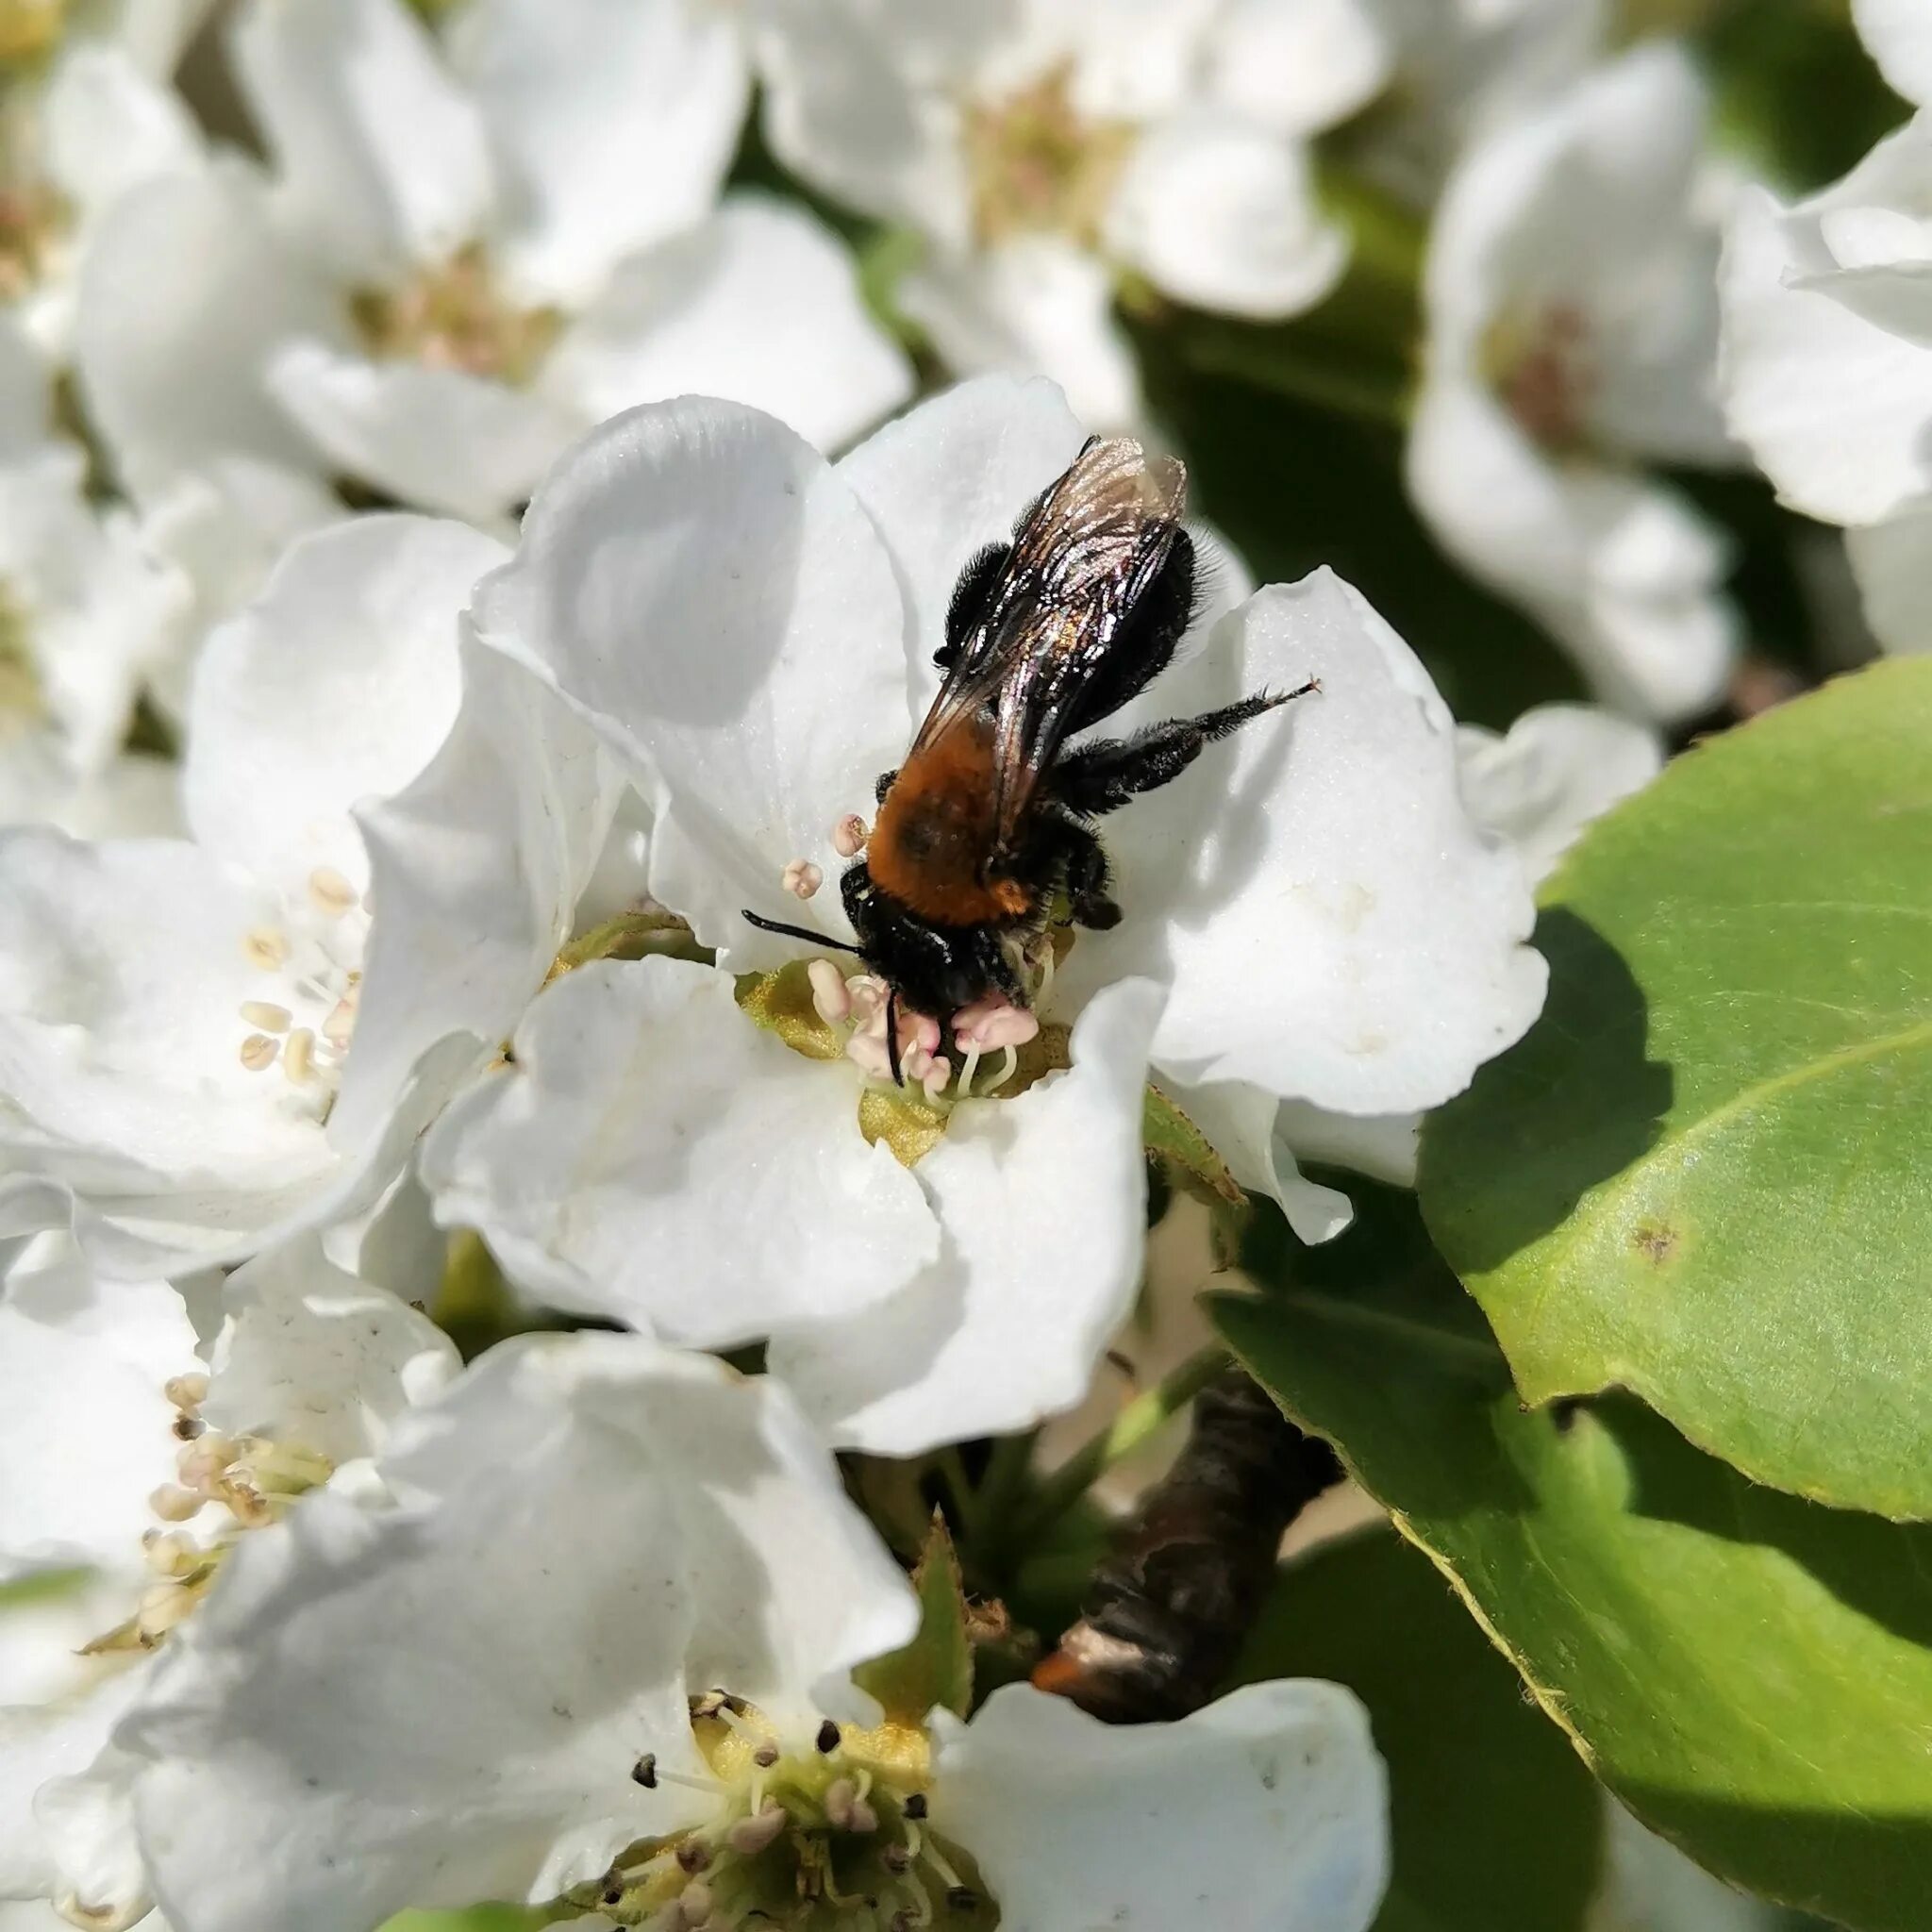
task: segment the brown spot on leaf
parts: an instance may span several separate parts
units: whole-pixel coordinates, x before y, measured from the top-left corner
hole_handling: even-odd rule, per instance
[[[1639,1224],[1631,1235],[1631,1245],[1656,1268],[1662,1268],[1674,1257],[1681,1242],[1681,1237],[1675,1229],[1665,1224],[1646,1221]]]

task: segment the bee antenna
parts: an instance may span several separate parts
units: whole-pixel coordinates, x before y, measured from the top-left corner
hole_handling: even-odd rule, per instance
[[[746,922],[758,929],[805,941],[812,944],[861,956],[861,949],[858,946],[800,926],[768,919],[746,908],[741,908],[741,915]]]
[[[897,1034],[897,989],[889,986],[885,1014],[887,1049],[890,1072],[895,1088],[905,1085],[902,1073]]]

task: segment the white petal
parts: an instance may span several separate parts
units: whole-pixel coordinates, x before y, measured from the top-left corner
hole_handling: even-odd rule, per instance
[[[107,0],[103,28],[149,74],[161,77],[171,74],[208,12],[213,0]]]
[[[1504,736],[1470,725],[1457,728],[1457,759],[1463,799],[1475,822],[1507,839],[1520,852],[1533,882],[1541,882],[1590,822],[1648,783],[1663,766],[1663,748],[1656,731],[1609,712],[1580,705],[1547,705],[1525,712]]]
[[[1172,973],[1174,991],[1154,1046],[1155,1064],[1185,1081],[1236,1080],[1357,1113],[1389,1113],[1436,1104],[1464,1087],[1478,1065],[1518,1038],[1541,1008],[1543,962],[1525,946],[1534,911],[1519,861],[1472,825],[1457,796],[1452,724],[1426,675],[1406,646],[1357,594],[1324,570],[1293,587],[1267,587],[1218,629],[1201,657],[1150,695],[1192,710],[1259,689],[1285,690],[1317,675],[1324,689],[1206,752],[1182,777],[1113,819],[1108,836],[1126,919],[1113,934],[1082,936],[1064,968],[1067,994],[1129,972]]]
[[[159,175],[199,167],[203,142],[184,103],[173,91],[148,78],[125,52],[108,43],[74,46],[59,61],[49,82],[43,108],[47,175],[74,205],[82,223],[94,221],[121,195],[140,182]]]
[[[696,0],[474,0],[455,14],[449,28],[450,58],[478,99],[502,185],[498,229],[505,265],[520,287],[572,308],[582,306],[624,256],[695,223],[710,210],[736,148],[749,93],[742,36],[729,16]]]
[[[685,1697],[714,1666],[760,1700],[778,1702],[908,1635],[915,1614],[904,1579],[841,1492],[834,1467],[772,1386],[628,1336],[526,1338],[491,1351],[444,1399],[401,1425],[380,1471],[397,1502],[313,1495],[282,1526],[247,1539],[221,1589],[169,1650],[126,1742],[148,1761],[138,1788],[139,1818],[163,1905],[206,1932],[250,1932],[267,1916],[289,1932],[375,1924],[405,1905],[453,1906],[484,1895],[540,1898],[595,1874],[625,1842],[686,1822],[706,1806],[669,1782],[648,1794],[629,1775],[645,1749],[667,1770],[694,1768]]]
[[[319,240],[341,272],[366,281],[402,275],[418,263],[436,262],[484,232],[492,201],[490,165],[480,113],[444,68],[433,41],[401,0],[263,0],[239,16],[229,43],[238,75],[278,168],[292,226]]]
[[[1208,88],[1214,97],[1242,116],[1285,134],[1309,135],[1330,127],[1367,105],[1390,79],[1397,49],[1390,25],[1366,0],[1232,0],[1221,11],[1208,47]]]
[[[830,230],[792,204],[749,194],[735,196],[704,223],[627,260],[558,341],[541,371],[541,391],[591,423],[636,405],[684,394],[718,396],[765,410],[823,448],[839,447],[909,398],[912,374],[904,355],[865,310],[850,252]]]
[[[1018,519],[1077,456],[1086,435],[1055,385],[1042,380],[991,375],[958,385],[877,431],[839,463],[839,473],[865,505],[888,547],[912,616],[909,667],[915,711],[921,715],[938,687],[932,655],[943,645],[947,608],[961,570],[986,545],[1009,541]]]
[[[1847,550],[1862,598],[1866,620],[1886,650],[1896,652],[1932,651],[1932,506],[1920,504],[1870,526],[1845,532]]]
[[[147,1499],[158,1486],[173,1480],[179,1443],[170,1431],[176,1410],[162,1391],[169,1379],[198,1368],[194,1334],[178,1294],[160,1281],[101,1281],[64,1241],[34,1265],[16,1268],[0,1284],[0,1425],[7,1432],[8,1481],[0,1491],[0,1581],[59,1566],[93,1566],[125,1576],[141,1573],[142,1532],[154,1525]]]
[[[963,245],[968,234],[970,197],[958,106],[946,97],[980,55],[1010,31],[1010,8],[1002,5],[937,8],[868,4],[866,0],[761,0],[754,12],[758,65],[763,91],[764,132],[777,157],[795,174],[841,201],[874,214],[910,221],[951,245]]]
[[[928,331],[941,356],[958,374],[999,371],[1019,375],[1042,374],[1060,385],[1074,414],[1091,430],[1132,428],[1143,414],[1139,375],[1131,345],[1112,312],[1112,274],[1099,258],[1055,237],[1019,240],[970,257],[936,257],[907,274],[897,291],[901,308]]]
[[[972,1853],[999,1906],[1002,1932],[1063,1932],[1075,1925],[1151,1932],[1186,1924],[1211,1925],[1219,1932],[1363,1932],[1374,1917],[1389,1874],[1386,1779],[1361,1705],[1342,1687],[1310,1680],[1282,1680],[1244,1687],[1178,1724],[1109,1727],[1066,1702],[1021,1685],[996,1690],[968,1727],[945,1724],[931,1807],[934,1828]]]
[[[1853,0],[1853,17],[1857,32],[1890,83],[1902,95],[1921,107],[1932,102],[1932,19],[1920,0]]]
[[[28,731],[0,742],[0,825],[47,824],[83,839],[179,837],[183,832],[177,767],[170,761],[140,753],[117,757],[92,776],[77,777],[58,740],[52,733]]]
[[[1283,1119],[1307,1103],[1283,1102],[1262,1089],[1239,1081],[1187,1086],[1170,1079],[1164,1083],[1177,1104],[1221,1155],[1242,1189],[1275,1199],[1298,1240],[1312,1245],[1337,1237],[1353,1223],[1354,1209],[1346,1195],[1302,1177],[1291,1146],[1323,1159],[1327,1157],[1320,1146],[1305,1144],[1283,1130]]]
[[[1319,1108],[1298,1100],[1283,1104],[1274,1124],[1281,1147],[1312,1161],[1343,1167],[1394,1185],[1414,1188],[1422,1117],[1419,1113],[1393,1115],[1352,1115]],[[1287,1208],[1291,1227],[1302,1240],[1312,1242],[1329,1238],[1327,1233],[1308,1228],[1297,1220],[1291,1202]],[[1328,1231],[1339,1234],[1347,1221]]]
[[[226,1318],[213,1353],[211,1387],[201,1412],[210,1425],[229,1434],[260,1434],[324,1457],[335,1464],[379,1453],[397,1419],[450,1383],[461,1366],[454,1344],[418,1309],[328,1263],[317,1238],[309,1234],[258,1257],[226,1279],[222,1294]]]
[[[973,1436],[1018,1430],[1077,1404],[1139,1287],[1143,1243],[1145,1170],[1140,1131],[1148,1044],[1160,1010],[1159,987],[1136,980],[1109,988],[1092,1001],[1074,1031],[1073,1066],[1009,1101],[965,1102],[916,1171],[941,1224],[942,1245],[936,1260],[887,1302],[847,1319],[824,1319],[823,1305],[774,1337],[767,1359],[831,1440],[879,1454],[907,1455]]]
[[[750,931],[739,915],[745,905],[777,912],[783,869],[792,858],[825,852],[833,825],[845,812],[871,806],[873,780],[901,757],[911,728],[906,680],[905,610],[890,559],[863,507],[814,449],[772,419],[736,406],[688,399],[632,411],[599,427],[555,468],[529,509],[517,559],[480,587],[475,618],[483,640],[539,671],[631,761],[658,818],[649,855],[652,893],[691,919],[703,942],[725,948],[731,967],[780,962],[796,949]],[[830,894],[814,910],[835,936],[846,930]]]
[[[59,1890],[97,1920],[126,1924],[146,1916],[152,1900],[133,1825],[132,1785],[136,1763],[111,1742],[83,1771],[43,1782],[35,1797],[34,1811],[59,1877]],[[112,1690],[127,1697],[127,1686],[116,1685]]]
[[[0,462],[12,462],[32,453],[46,441],[53,427],[53,373],[40,346],[13,316],[0,313]]]
[[[457,621],[478,579],[508,555],[501,543],[463,525],[399,515],[355,518],[303,538],[288,551],[258,600],[215,632],[204,648],[192,698],[184,789],[190,823],[202,844],[299,902],[313,870],[330,867],[360,892],[368,868],[351,808],[399,791],[422,771],[448,735],[461,695]]]
[[[1932,178],[1932,127],[1920,121],[1887,139],[1847,181],[1818,201],[1786,211],[1759,189],[1740,193],[1730,225],[1723,262],[1724,394],[1728,425],[1775,483],[1784,500],[1812,515],[1841,523],[1875,522],[1932,489],[1925,425],[1932,421],[1932,348],[1877,325],[1824,287],[1803,285],[1838,265],[1820,234],[1820,216],[1837,206],[1859,206],[1881,196],[1898,204],[1911,184]]]
[[[121,199],[92,238],[80,274],[75,326],[75,364],[90,420],[98,425],[124,480],[142,493],[158,488],[181,470],[238,453],[303,469],[315,467],[309,443],[269,396],[262,377],[275,345],[297,334],[346,339],[346,324],[325,281],[274,234],[254,175],[237,167],[157,178]]]
[[[458,369],[369,359],[313,340],[288,342],[272,357],[267,380],[272,394],[338,467],[406,502],[481,523],[496,519],[530,495],[543,473],[582,426],[576,415],[535,394]]]
[[[1297,314],[1321,301],[1341,275],[1349,248],[1344,231],[1322,216],[1305,148],[1292,140],[1224,113],[1203,108],[1151,130],[1139,142],[1117,190],[1106,223],[1108,243],[1171,296],[1201,308],[1264,319]]]
[[[424,1050],[449,1034],[467,1034],[476,1042],[479,1061],[496,1052],[541,985],[569,930],[580,891],[591,874],[614,804],[614,781],[588,727],[527,672],[469,641],[463,647],[463,698],[448,740],[416,781],[361,814],[375,902],[382,909],[372,924],[353,1043],[332,1124],[348,1135],[364,1133],[390,1109]]]
[[[871,1308],[935,1257],[940,1238],[918,1184],[882,1143],[868,1147],[858,1130],[856,1069],[808,1060],[740,1011],[729,976],[686,961],[596,962],[570,974],[537,1001],[516,1034],[515,1064],[455,1104],[425,1146],[424,1172],[444,1224],[478,1226],[515,1274],[562,1307],[616,1317],[679,1344],[717,1348],[743,1343],[815,1312],[835,1316]]]

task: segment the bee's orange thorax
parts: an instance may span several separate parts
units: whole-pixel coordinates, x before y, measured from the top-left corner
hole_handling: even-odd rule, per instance
[[[991,735],[976,723],[949,730],[906,763],[886,794],[869,842],[867,859],[875,885],[922,918],[944,924],[1010,924],[1026,916],[1036,907],[1036,894],[1018,879],[991,874],[990,865],[994,837],[993,766]]]

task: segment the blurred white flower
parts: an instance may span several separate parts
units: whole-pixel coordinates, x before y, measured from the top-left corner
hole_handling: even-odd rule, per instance
[[[1317,204],[1306,142],[1367,101],[1385,76],[1388,48],[1360,0],[1215,0],[1166,8],[1137,0],[1008,0],[955,8],[880,0],[758,0],[755,35],[772,146],[800,175],[859,208],[913,226],[927,242],[927,259],[902,281],[898,298],[956,370],[1043,371],[1062,385],[1083,421],[1127,427],[1141,415],[1137,368],[1111,308],[1116,273],[1133,271],[1179,302],[1249,317],[1290,316],[1318,303],[1342,272],[1347,242]]]
[[[1441,541],[1473,574],[1525,608],[1571,651],[1601,697],[1637,716],[1665,723],[1694,717],[1721,695],[1737,643],[1738,617],[1721,589],[1729,565],[1725,539],[1675,490],[1645,471],[1646,461],[1721,465],[1733,459],[1715,395],[1717,227],[1699,201],[1707,111],[1703,85],[1681,50],[1665,43],[1640,48],[1589,76],[1548,106],[1480,140],[1452,175],[1432,230],[1425,285],[1429,325],[1425,366],[1407,455],[1410,491]]]
[[[213,456],[238,453],[338,470],[404,501],[482,521],[513,508],[577,432],[625,405],[688,390],[722,391],[767,407],[826,445],[847,441],[909,393],[906,360],[865,314],[844,246],[795,206],[747,194],[717,201],[741,123],[747,86],[738,25],[700,0],[469,0],[437,40],[400,0],[258,0],[236,16],[232,43],[239,81],[275,162],[270,178],[232,153],[148,185],[104,224],[84,272],[77,334],[84,393],[130,486],[146,491]]]
[[[590,738],[531,680],[490,655],[460,664],[457,619],[477,576],[506,554],[492,540],[456,524],[374,516],[318,532],[291,548],[258,600],[211,638],[194,685],[183,786],[191,841],[116,840],[92,846],[40,828],[0,834],[0,1135],[16,1221],[76,1201],[79,1238],[116,1273],[146,1274],[253,1252],[281,1230],[358,1213],[395,1177],[421,1125],[464,1074],[492,1053],[547,972],[609,817],[608,789]]]
[[[1761,188],[1741,196],[1730,227],[1723,267],[1724,393],[1729,425],[1793,508],[1847,528],[1847,547],[1873,632],[1889,650],[1932,650],[1932,307],[1925,295],[1932,233],[1924,209],[1932,189],[1932,113],[1924,112],[1883,141],[1839,183],[1787,208]],[[1856,15],[1861,32],[1893,85],[1922,103],[1932,96],[1932,29],[1922,8],[1865,0]]]
[[[1521,715],[1504,736],[1471,724],[1457,727],[1457,762],[1463,801],[1474,821],[1513,846],[1531,886],[1541,885],[1591,822],[1652,781],[1665,762],[1662,743],[1654,729],[1606,710],[1580,705],[1557,704],[1536,708]],[[1290,1100],[1274,1119],[1273,1133],[1301,1159],[1337,1165],[1404,1186],[1414,1186],[1422,1114],[1347,1115]]]
[[[852,1682],[853,1669],[908,1641],[918,1623],[912,1592],[782,1389],[635,1337],[580,1335],[514,1341],[486,1354],[443,1399],[402,1422],[368,1484],[322,1493],[237,1552],[223,1589],[168,1649],[118,1741],[138,1760],[133,1804],[161,1904],[194,1932],[363,1932],[406,1906],[458,1906],[484,1896],[608,1906],[625,1922],[739,1926],[800,1924],[828,1882],[920,1923],[989,1893],[1011,1932],[1090,1924],[1164,1928],[1195,1915],[1229,1932],[1361,1932],[1387,1876],[1384,1780],[1360,1706],[1340,1687],[1298,1680],[1249,1686],[1181,1724],[1112,1730],[1027,1685],[1001,1689],[967,1725],[940,1711],[885,1710]]]
[[[352,1461],[377,1452],[402,1411],[447,1384],[458,1366],[453,1344],[419,1312],[328,1265],[312,1238],[250,1262],[219,1289],[219,1333],[201,1345],[182,1297],[162,1281],[115,1283],[96,1277],[63,1236],[40,1240],[0,1284],[0,1424],[8,1436],[8,1482],[0,1502],[0,1583],[45,1577],[41,1602],[0,1624],[0,1896],[52,1898],[80,1924],[125,1926],[147,1910],[147,1888],[127,1807],[127,1760],[109,1740],[112,1727],[142,1693],[157,1653],[208,1595],[240,1542]]]
[[[772,1337],[771,1361],[838,1440],[897,1452],[1027,1423],[1076,1400],[1139,1276],[1141,1090],[1148,1062],[1208,1133],[1259,1140],[1246,1176],[1281,1196],[1311,1235],[1341,1225],[1337,1201],[1275,1161],[1266,1128],[1281,1095],[1376,1115],[1444,1099],[1528,1025],[1542,1000],[1542,963],[1523,945],[1533,913],[1518,863],[1468,822],[1457,793],[1453,726],[1418,663],[1352,591],[1324,575],[1253,597],[1117,721],[1121,730],[1322,675],[1323,695],[1223,746],[1108,825],[1124,924],[1081,935],[1058,968],[1040,1018],[1073,1024],[1070,1065],[1010,1099],[985,1099],[1019,1064],[1011,1053],[957,1106],[973,1070],[960,1039],[908,1037],[913,1089],[887,1086],[876,991],[820,961],[783,1045],[738,1010],[727,980],[659,960],[574,978],[538,1003],[519,1041],[516,1069],[483,1087],[436,1131],[425,1158],[443,1218],[474,1224],[547,1297],[705,1346]],[[518,558],[478,591],[479,634],[549,680],[626,761],[653,813],[646,880],[732,973],[780,966],[795,946],[747,926],[741,907],[780,907],[781,876],[802,858],[836,869],[839,824],[899,759],[933,693],[948,601],[966,560],[1001,537],[1079,451],[1082,432],[1053,388],[991,376],[958,389],[885,430],[835,468],[769,418],[708,401],[654,407],[607,425],[556,470],[531,508]],[[831,894],[813,908],[831,941],[851,939]]]

